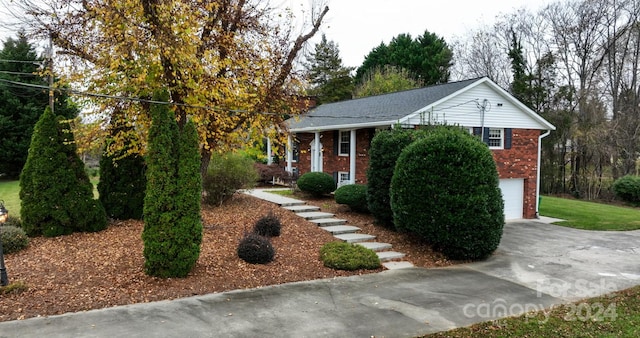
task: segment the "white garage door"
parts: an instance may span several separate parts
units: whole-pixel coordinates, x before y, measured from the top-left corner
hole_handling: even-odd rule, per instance
[[[506,220],[515,219],[521,219],[523,216],[523,205],[524,183],[524,179],[500,179],[499,184],[504,200],[504,211]]]

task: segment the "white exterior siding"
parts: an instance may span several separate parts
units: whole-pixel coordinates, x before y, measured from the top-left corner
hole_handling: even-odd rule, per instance
[[[463,92],[435,103],[433,106],[425,107],[424,111],[412,115],[401,124],[416,125],[425,124],[431,117],[431,122],[444,123],[469,127],[477,127],[481,126],[499,128],[544,129],[548,129],[526,113],[509,98],[504,96],[499,92],[486,83],[481,83]],[[487,103],[484,117],[484,124],[482,123],[480,106],[486,98]]]

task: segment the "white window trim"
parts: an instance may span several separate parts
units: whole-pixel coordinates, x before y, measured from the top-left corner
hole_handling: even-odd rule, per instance
[[[345,171],[338,171],[337,174],[337,180],[338,178],[337,186],[340,187],[340,186],[350,184],[350,173]],[[346,175],[346,179],[343,180],[341,176]]]
[[[492,130],[499,130],[500,132],[500,145],[498,146],[489,146],[489,149],[504,149],[505,135],[505,129],[503,128],[489,128],[489,132],[490,134]],[[491,140],[491,138],[488,139]]]
[[[345,153],[342,152],[342,144],[346,143],[349,147],[350,149],[351,145],[351,138],[350,131],[348,130],[340,130],[338,134],[338,155],[341,156],[350,156],[349,151]],[[342,140],[343,135],[347,135],[348,140],[344,141]]]

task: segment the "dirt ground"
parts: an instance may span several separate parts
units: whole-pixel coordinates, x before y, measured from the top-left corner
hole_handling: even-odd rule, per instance
[[[204,234],[199,260],[188,277],[181,279],[161,279],[144,275],[143,243],[141,237],[143,226],[141,221],[114,221],[106,230],[96,233],[80,233],[53,238],[34,237],[26,250],[4,256],[10,283],[18,282],[25,286],[24,290],[0,294],[0,321],[5,321],[109,307],[113,306],[170,299],[232,290],[253,288],[290,282],[372,273],[383,270],[338,271],[324,267],[318,256],[319,249],[325,243],[335,240],[330,234],[315,225],[276,205],[239,193],[221,207],[203,206]],[[335,213],[338,218],[348,219],[348,224],[362,228],[362,232],[378,236],[376,240],[393,244],[393,250],[408,254],[405,259],[420,267],[438,267],[456,264],[405,234],[399,234],[374,224],[371,215],[351,212],[348,207],[336,204],[331,197],[321,199],[310,199],[307,203],[320,206],[323,211]],[[276,252],[275,261],[265,265],[251,265],[238,258],[236,252],[238,244],[244,233],[251,230],[255,221],[271,212],[278,216],[282,224],[281,236],[271,239]]]

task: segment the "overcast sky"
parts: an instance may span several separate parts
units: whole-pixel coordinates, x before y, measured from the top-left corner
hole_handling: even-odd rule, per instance
[[[462,36],[470,30],[483,25],[493,25],[496,15],[512,12],[521,7],[536,10],[554,0],[391,0],[326,0],[330,9],[324,21],[321,32],[326,34],[328,40],[336,42],[345,66],[357,67],[361,65],[366,55],[382,42],[387,43],[394,37],[403,33],[409,33],[413,38],[421,35],[427,30],[438,35],[450,43],[455,36]],[[282,4],[298,8],[301,3],[308,5],[310,0],[284,0]],[[3,7],[12,0],[0,0],[0,21],[5,22],[9,19],[2,13],[6,11]],[[0,40],[4,41],[8,37],[15,37],[15,32],[0,28]],[[314,43],[319,41],[320,34],[314,38]],[[309,48],[313,49],[313,43]]]
[[[413,38],[422,35],[426,30],[444,38],[448,43],[455,36],[462,36],[468,31],[482,25],[493,25],[495,17],[501,13],[511,13],[522,7],[526,7],[532,10],[536,10],[554,1],[548,0],[393,0],[330,0],[328,5],[330,9],[325,20],[325,24],[322,29],[328,40],[336,42],[345,66],[357,67],[361,65],[366,55],[382,42],[387,43],[394,37],[403,33],[409,33]]]

